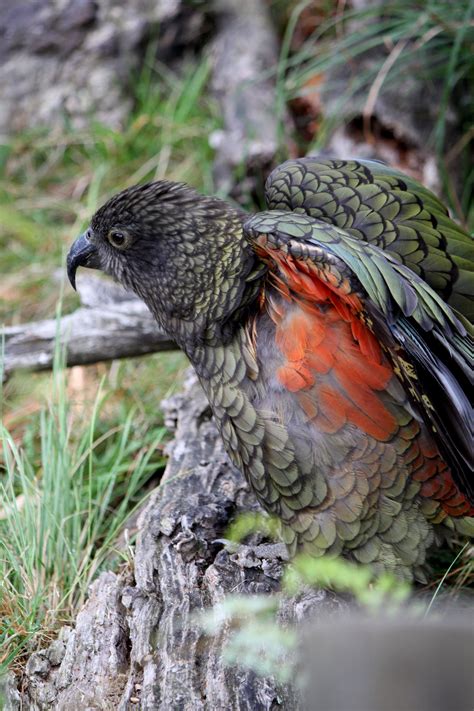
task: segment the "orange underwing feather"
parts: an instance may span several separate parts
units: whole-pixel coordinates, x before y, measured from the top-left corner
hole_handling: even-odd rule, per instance
[[[319,388],[320,415],[317,421],[318,425],[323,431],[331,433],[335,432],[347,422],[347,411],[344,402],[336,391],[328,385],[323,383]]]
[[[358,319],[351,318],[351,328],[354,338],[357,342],[363,355],[366,356],[373,361],[378,362],[381,357],[381,348],[376,338],[364,324]]]
[[[382,391],[392,376],[392,371],[387,362],[382,363],[381,349],[373,345],[375,340],[365,325],[360,322],[357,315],[342,298],[336,307],[337,295],[313,275],[297,271],[297,263],[294,259],[283,260],[280,256],[279,263],[288,280],[288,284],[294,295],[294,303],[302,304],[300,294],[305,300],[310,299],[314,307],[309,310],[297,308],[289,311],[284,319],[278,319],[276,341],[287,362],[277,372],[278,379],[291,393],[313,388],[312,398],[319,403],[318,413],[313,417],[316,426],[325,432],[334,431],[346,421],[353,423],[370,435],[383,440],[388,438],[397,426],[394,416],[387,410],[375,391]],[[357,328],[358,340],[354,337],[352,321],[359,321]],[[328,385],[325,376],[332,376],[333,385]],[[305,401],[305,412],[309,411],[307,395]],[[324,309],[314,308],[315,304],[324,304]]]
[[[310,370],[299,363],[291,363],[286,366],[279,368],[277,372],[277,377],[287,390],[291,392],[296,392],[312,385],[314,381]]]
[[[400,450],[406,463],[412,467],[413,479],[421,483],[420,496],[440,500],[445,515],[459,516],[474,515],[474,509],[457,489],[451,475],[434,442],[422,434],[419,423],[414,419],[401,428],[394,414],[386,407],[382,396],[394,374],[392,366],[384,354],[377,339],[361,318],[362,306],[358,296],[348,293],[348,285],[344,283],[338,285],[332,276],[279,251],[270,249],[261,255],[270,257],[279,270],[274,273],[274,285],[285,298],[285,307],[268,309],[276,325],[276,343],[286,362],[277,370],[277,378],[284,387],[295,395],[299,404],[308,418],[321,433],[333,434],[348,423],[354,425],[376,440],[388,442],[396,433],[400,443],[407,442]]]

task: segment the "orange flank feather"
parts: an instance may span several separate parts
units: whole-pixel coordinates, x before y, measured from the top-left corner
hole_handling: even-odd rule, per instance
[[[394,413],[387,408],[382,395],[394,375],[393,369],[376,338],[361,318],[362,306],[357,295],[348,293],[348,283],[341,283],[339,291],[333,279],[329,284],[328,274],[275,250],[268,250],[267,254],[278,267],[279,273],[273,274],[274,287],[285,298],[275,301],[271,296],[265,301],[270,315],[276,326],[276,344],[284,357],[284,362],[278,369],[276,374],[279,381],[287,390],[293,393],[307,417],[321,433],[333,434],[347,425],[354,425],[371,437],[380,441],[388,441],[397,436],[400,442],[399,451],[414,480],[421,483],[421,496],[441,501],[443,511],[439,515],[465,516],[474,514],[474,509],[455,486],[449,469],[441,457],[435,444],[414,418],[401,427]]]
[[[334,285],[321,282],[318,274],[298,270],[299,264],[291,258],[278,254],[278,264],[294,297],[294,308],[289,307],[285,314],[273,312],[272,316],[277,325],[276,343],[285,357],[285,364],[278,369],[277,377],[289,391],[298,393],[302,407],[318,428],[325,432],[334,432],[347,422],[354,424],[373,437],[383,440],[388,439],[398,427],[395,418],[386,408],[376,391],[384,391],[394,372],[382,355],[380,346],[367,327],[360,321],[356,309],[360,309],[359,298],[346,292],[336,293]]]
[[[396,418],[385,407],[377,392],[383,391],[393,375],[391,367],[382,359],[380,350],[378,362],[363,354],[353,336],[350,324],[341,320],[336,309],[330,304],[327,309],[312,313],[306,313],[298,308],[290,309],[281,321],[277,322],[276,343],[285,358],[285,363],[277,370],[277,377],[289,391],[301,393],[299,398],[306,413],[322,431],[333,432],[347,422],[354,424],[371,436],[383,440],[388,439],[397,428]]]

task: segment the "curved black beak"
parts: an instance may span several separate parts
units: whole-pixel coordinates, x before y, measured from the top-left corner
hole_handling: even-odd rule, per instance
[[[82,266],[99,270],[101,266],[98,252],[95,246],[89,240],[86,235],[88,233],[82,233],[76,240],[71,247],[67,256],[67,272],[69,280],[73,288],[76,289],[76,272],[78,267]]]

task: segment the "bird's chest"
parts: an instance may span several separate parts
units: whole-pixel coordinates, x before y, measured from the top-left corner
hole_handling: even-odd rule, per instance
[[[316,428],[304,409],[296,393],[290,390],[278,376],[288,359],[279,343],[274,322],[264,313],[240,330],[233,341],[225,346],[207,349],[196,368],[212,408],[216,422],[231,460],[244,474],[263,505],[269,510],[282,515],[281,508],[285,501],[298,501],[298,507],[317,506],[327,494],[325,480],[333,466],[338,466],[354,445],[353,427],[333,435],[329,446],[325,433]]]

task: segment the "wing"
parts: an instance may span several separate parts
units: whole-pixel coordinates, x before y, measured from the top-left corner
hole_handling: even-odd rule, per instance
[[[376,161],[353,160],[347,161],[321,159],[309,157],[285,162],[271,173],[266,182],[266,196],[269,209],[295,211],[338,226],[356,238],[382,248],[408,267],[441,295],[446,302],[470,320],[474,321],[474,298],[472,285],[474,265],[474,240],[449,217],[445,208],[436,196],[415,180]]]
[[[283,293],[310,304],[327,300],[337,309],[341,319],[350,322],[353,335],[364,354],[382,346],[418,415],[429,427],[460,492],[474,503],[474,491],[472,471],[472,409],[465,393],[471,376],[473,342],[449,306],[419,277],[389,254],[373,244],[361,241],[343,230],[305,215],[279,211],[258,213],[244,224],[244,233],[261,259],[268,264],[273,284]]]

